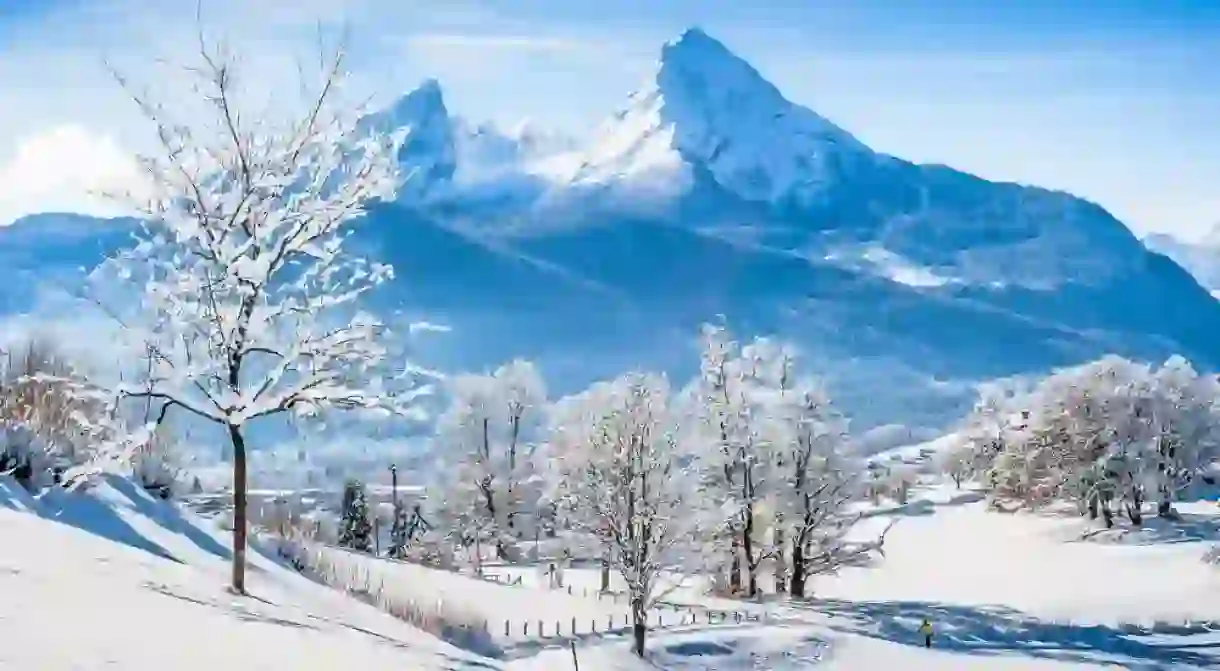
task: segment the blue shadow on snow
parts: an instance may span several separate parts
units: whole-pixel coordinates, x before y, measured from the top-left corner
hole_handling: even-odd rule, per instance
[[[1135,671],[1156,671],[1187,666],[1220,669],[1220,635],[1209,642],[1188,643],[1163,639],[1208,633],[1203,626],[1158,628],[1153,632],[1140,632],[1135,627],[1045,622],[1012,609],[1000,607],[966,606],[914,601],[868,601],[856,602],[832,599],[807,602],[803,607],[832,616],[832,628],[840,631],[913,646],[922,646],[923,642],[916,630],[922,618],[928,617],[935,627],[934,648],[979,656],[1009,653],[1058,661],[1120,664]],[[1144,639],[1151,635],[1161,637],[1163,641],[1153,642]]]

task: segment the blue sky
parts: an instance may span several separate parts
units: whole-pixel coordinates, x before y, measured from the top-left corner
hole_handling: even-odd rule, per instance
[[[213,32],[229,34],[250,65],[247,74],[268,89],[294,73],[292,57],[308,51],[317,22],[349,25],[356,82],[384,100],[404,92],[425,76],[438,76],[456,113],[510,124],[524,118],[574,131],[585,130],[613,111],[649,74],[662,42],[696,23],[750,61],[793,100],[810,106],[880,150],[917,161],[945,163],[983,176],[1066,189],[1104,204],[1140,234],[1157,229],[1195,239],[1220,218],[1220,4],[1211,0],[936,0],[740,1],[718,0],[620,0],[598,3],[567,0],[507,0],[481,3],[456,0],[204,0],[204,21]],[[175,57],[192,40],[195,0],[0,0],[0,185],[0,216],[53,206],[86,207],[65,195],[71,185],[100,182],[141,139],[131,109],[99,66],[103,56],[146,81],[157,77],[147,66],[157,56]],[[65,172],[66,154],[78,157]]]

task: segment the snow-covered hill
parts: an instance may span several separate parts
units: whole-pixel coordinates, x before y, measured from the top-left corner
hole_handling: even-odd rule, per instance
[[[74,493],[52,490],[36,500],[6,476],[0,476],[0,649],[0,669],[51,671],[121,669],[126,671],[239,669],[243,670],[360,668],[398,671],[402,669],[472,670],[489,668],[486,661],[448,645],[373,608],[309,580],[262,554],[251,552],[250,597],[236,597],[226,591],[229,552],[226,537],[208,523],[152,497],[124,479],[110,478],[88,492]]]
[[[738,334],[775,333],[803,345],[861,428],[888,423],[942,425],[960,413],[978,379],[1035,372],[1112,353],[1157,360],[1179,352],[1206,370],[1220,366],[1220,305],[1177,264],[1149,250],[1103,208],[1069,194],[984,180],[943,166],[913,164],[866,146],[838,125],[786,97],[749,64],[707,34],[693,28],[663,47],[656,68],[638,92],[588,138],[569,139],[530,125],[509,131],[463,120],[447,109],[441,82],[429,81],[365,122],[400,138],[399,159],[413,178],[396,201],[374,209],[357,242],[396,266],[398,278],[379,298],[383,307],[419,311],[455,327],[422,353],[436,366],[482,368],[516,355],[537,359],[560,394],[631,367],[665,370],[681,378],[694,370],[691,342],[700,322],[724,317]],[[124,236],[80,233],[115,229],[79,219],[49,224],[48,217],[25,220],[0,231],[0,254],[23,249],[22,282],[0,287],[0,302],[9,313],[31,307],[39,278],[93,265]]]
[[[903,668],[911,671],[992,668],[1016,671],[1119,668],[1142,670],[1215,668],[1220,659],[1220,569],[1200,561],[1209,544],[1219,539],[1220,517],[1211,503],[1182,503],[1183,521],[1163,524],[1153,519],[1143,531],[1091,532],[1079,518],[990,512],[976,492],[934,485],[915,488],[907,505],[888,502],[866,512],[866,527],[898,521],[888,537],[884,559],[816,580],[817,599],[798,604],[738,604],[684,588],[670,597],[694,608],[767,613],[759,622],[673,626],[681,612],[662,613],[672,624],[650,636],[650,661],[635,660],[621,634],[589,633],[601,620],[621,617],[626,605],[593,597],[598,569],[568,569],[565,580],[573,592],[534,579],[515,587],[368,557],[359,560],[406,579],[396,583],[425,602],[458,605],[471,617],[578,625],[585,633],[575,639],[580,668],[587,671],[721,671]],[[226,593],[228,538],[210,522],[150,496],[127,480],[107,476],[87,491],[72,493],[51,489],[34,498],[7,477],[0,477],[0,631],[0,669],[55,671],[198,669],[257,670],[335,668],[535,671],[570,667],[570,636],[523,636],[515,628],[503,641],[505,659],[483,658],[453,647],[364,604],[303,577],[266,554],[253,552],[249,598]],[[936,629],[935,645],[926,651],[914,630],[925,616]],[[537,567],[512,567],[520,577],[536,577]]]

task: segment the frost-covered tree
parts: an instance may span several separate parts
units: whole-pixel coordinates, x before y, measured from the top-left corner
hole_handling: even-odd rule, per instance
[[[536,368],[527,361],[515,360],[486,375],[460,375],[449,380],[450,408],[442,418],[438,440],[447,459],[442,486],[445,518],[465,543],[490,544],[502,560],[510,557],[509,550],[532,523],[541,490],[535,456],[537,434],[545,418],[546,404],[545,384]]]
[[[1184,360],[1174,357],[1158,368],[1116,357],[1107,357],[1096,362],[1057,371],[1020,392],[1004,395],[994,413],[1007,419],[996,423],[978,413],[968,425],[977,464],[981,464],[994,495],[1035,507],[1059,501],[1075,502],[1081,512],[1112,526],[1116,514],[1123,513],[1135,524],[1142,524],[1144,504],[1155,500],[1159,515],[1172,516],[1172,502],[1220,452],[1220,426],[1215,410],[1219,389],[1215,377],[1198,375]]]
[[[373,529],[366,492],[363,483],[357,480],[350,480],[345,483],[341,503],[338,545],[362,552],[369,553],[373,551]]]
[[[755,351],[766,353],[755,360],[767,362],[755,369],[762,372],[756,394],[772,471],[769,475],[768,501],[775,512],[772,555],[780,566],[787,557],[786,578],[786,589],[792,597],[804,598],[809,577],[831,573],[843,566],[860,562],[882,549],[885,535],[863,542],[846,540],[859,517],[847,508],[860,494],[864,469],[849,447],[846,419],[836,410],[821,381],[798,375],[796,352],[789,347],[757,343]]]
[[[757,569],[769,553],[760,535],[764,528],[759,517],[760,508],[766,499],[770,463],[765,427],[766,417],[759,393],[774,348],[764,340],[742,348],[722,327],[708,325],[703,328],[700,373],[691,390],[697,422],[688,436],[701,445],[699,462],[701,499],[715,507],[702,513],[708,520],[707,528],[714,546],[722,547],[727,539],[728,550],[715,552],[730,561],[729,586],[731,591],[743,591],[750,596],[757,594]]]
[[[607,446],[600,433],[606,407],[612,403],[610,397],[616,388],[603,383],[557,400],[549,409],[547,432],[548,438],[546,468],[544,472],[547,499],[553,501],[556,516],[569,531],[569,543],[573,534],[586,539],[591,538],[597,543],[593,549],[600,558],[600,592],[609,591],[613,557],[612,538],[606,531],[606,521],[595,506],[589,504],[597,494],[585,490],[591,483],[585,472],[591,460],[604,457],[593,452]]]
[[[200,63],[185,70],[201,105],[189,118],[179,119],[141,95],[132,95],[154,130],[159,151],[139,159],[148,179],[143,199],[131,198],[142,223],[138,243],[109,261],[101,273],[137,290],[135,307],[121,300],[108,307],[151,352],[153,367],[144,382],[119,385],[116,394],[127,399],[152,399],[158,419],[177,411],[220,428],[232,448],[234,506],[232,589],[244,594],[247,538],[247,436],[250,423],[287,413],[317,418],[337,409],[408,415],[415,409],[421,373],[390,350],[392,339],[385,323],[359,308],[360,299],[392,276],[391,267],[361,258],[346,241],[370,201],[392,196],[401,181],[392,140],[359,131],[359,111],[342,104],[339,95],[344,80],[342,52],[330,59],[316,87],[306,85],[300,114],[282,121],[240,109],[237,71],[229,54],[200,40]]]
[[[680,565],[682,544],[689,536],[690,512],[684,500],[691,495],[678,448],[678,420],[665,378],[647,374],[629,374],[610,382],[600,383],[570,402],[574,405],[567,416],[573,423],[558,430],[572,432],[563,440],[567,448],[562,455],[569,478],[565,493],[589,514],[583,518],[587,532],[597,535],[610,554],[611,562],[627,586],[633,622],[634,653],[643,656],[647,631],[647,614],[662,593],[660,579],[663,573]]]

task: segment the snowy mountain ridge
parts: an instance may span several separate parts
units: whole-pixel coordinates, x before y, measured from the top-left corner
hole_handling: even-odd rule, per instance
[[[449,111],[441,85],[433,79],[365,119],[365,126],[398,138],[398,159],[412,178],[395,202],[375,206],[352,240],[363,252],[393,265],[401,275],[377,297],[378,307],[427,315],[454,328],[434,353],[438,367],[477,369],[520,356],[533,358],[569,391],[630,368],[690,375],[688,349],[701,323],[722,318],[742,336],[767,333],[804,347],[859,425],[943,426],[967,407],[977,380],[1042,372],[1113,353],[1151,361],[1181,353],[1205,371],[1220,368],[1220,304],[1175,262],[1151,251],[1103,207],[1063,192],[987,180],[940,165],[919,165],[870,149],[834,123],[786,98],[755,69],[705,33],[692,29],[662,48],[655,72],[625,106],[585,139],[571,139],[528,124],[509,129],[467,121]],[[40,286],[68,286],[67,271],[93,267],[127,238],[89,225],[88,218],[41,215],[0,230],[0,256],[11,278],[0,291],[0,313],[29,311]]]
[[[399,201],[412,207],[460,210],[476,219],[483,213],[477,204],[495,208],[485,233],[527,233],[563,222],[599,223],[610,217],[648,217],[687,222],[705,230],[748,225],[762,232],[753,242],[822,259],[841,259],[852,268],[873,268],[879,277],[895,278],[893,269],[870,258],[902,258],[903,277],[947,278],[944,283],[1051,288],[1067,281],[1104,281],[1123,272],[1142,249],[1127,229],[1116,230],[1100,256],[1091,231],[1082,231],[1073,221],[1096,216],[1100,208],[1068,194],[1012,184],[995,184],[937,165],[915,165],[870,149],[845,130],[806,107],[791,102],[753,67],[702,31],[694,27],[663,46],[655,71],[626,104],[585,139],[568,138],[531,128],[516,133],[466,121],[447,110],[438,81],[429,80],[375,117],[379,129],[405,136],[399,157],[413,176]]]
[[[1144,244],[1151,250],[1168,257],[1191,273],[1201,285],[1220,299],[1220,225],[1216,225],[1202,240],[1195,243],[1187,242],[1167,234],[1151,234],[1143,239]]]
[[[373,118],[379,131],[410,130],[400,155],[405,167],[421,169],[401,198],[416,202],[421,192],[446,191],[447,200],[463,198],[470,187],[487,185],[489,175],[511,179],[512,174],[534,176],[547,185],[539,191],[608,186],[627,189],[633,194],[656,188],[661,181],[669,198],[685,195],[698,168],[705,168],[719,185],[746,201],[810,206],[850,161],[877,159],[875,154],[847,132],[812,111],[787,100],[780,91],[749,64],[698,28],[692,28],[663,46],[655,72],[623,107],[585,139],[569,138],[528,125],[507,132],[486,124],[474,124],[450,115],[436,79],[426,81]]]

